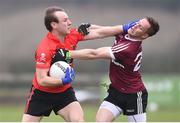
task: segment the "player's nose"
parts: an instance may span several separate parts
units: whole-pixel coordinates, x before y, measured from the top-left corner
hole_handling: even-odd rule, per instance
[[[72,21],[70,20],[68,20],[68,24],[69,26],[72,25]]]

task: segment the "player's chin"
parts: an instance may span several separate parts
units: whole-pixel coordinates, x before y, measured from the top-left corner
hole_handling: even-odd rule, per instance
[[[128,29],[128,34],[133,35],[133,31],[130,29],[129,31]]]
[[[64,35],[66,35],[70,34],[70,32],[64,32]]]
[[[69,34],[70,34],[70,30],[67,30],[66,33]]]
[[[131,32],[127,33],[132,37],[136,37],[136,34]]]

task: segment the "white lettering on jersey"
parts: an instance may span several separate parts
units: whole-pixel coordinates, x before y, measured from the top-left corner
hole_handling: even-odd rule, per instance
[[[135,62],[137,62],[134,68],[134,71],[138,71],[141,65],[142,56],[142,52],[141,52],[139,53],[138,53],[134,61]]]

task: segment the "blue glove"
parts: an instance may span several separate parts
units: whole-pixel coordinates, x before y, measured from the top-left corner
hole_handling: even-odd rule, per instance
[[[65,76],[62,80],[63,85],[71,83],[74,79],[75,77],[75,72],[73,68],[69,68],[69,66],[66,70],[66,72]]]
[[[135,25],[136,25],[136,24],[139,20],[140,19],[133,21],[127,24],[124,24],[123,26],[123,30],[125,34],[127,34],[129,29]]]

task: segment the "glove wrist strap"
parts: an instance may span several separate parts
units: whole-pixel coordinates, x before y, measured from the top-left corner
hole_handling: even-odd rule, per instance
[[[72,53],[68,52],[66,54],[66,60],[70,60],[71,58],[71,54]]]

